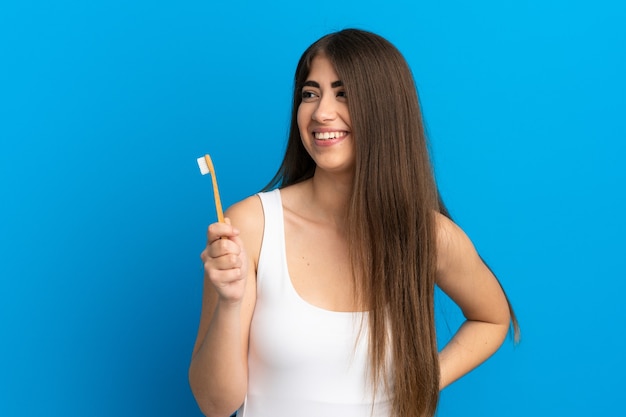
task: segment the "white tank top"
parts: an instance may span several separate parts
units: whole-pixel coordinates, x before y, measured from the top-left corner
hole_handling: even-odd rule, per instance
[[[295,290],[289,276],[286,258],[282,201],[279,189],[266,193],[260,193],[265,219],[265,226],[257,273],[257,300],[251,324],[248,360],[248,390],[245,402],[237,413],[239,417],[390,417],[390,399],[381,386],[376,393],[375,400],[367,372],[368,364],[368,333],[367,313],[353,312],[334,312],[317,307],[303,300]],[[363,321],[362,335],[358,337],[362,317]]]

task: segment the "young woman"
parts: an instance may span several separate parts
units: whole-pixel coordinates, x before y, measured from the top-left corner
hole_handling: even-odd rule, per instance
[[[201,320],[189,372],[191,388],[201,409],[208,416],[227,416],[237,410],[240,416],[302,417],[433,416],[441,389],[482,363],[500,347],[514,317],[500,284],[481,259],[465,233],[448,218],[440,200],[430,164],[416,90],[409,67],[397,49],[382,37],[362,30],[348,29],[322,37],[305,51],[296,69],[291,127],[285,158],[277,174],[265,191],[233,205],[227,212],[228,221],[209,225],[207,245],[201,255],[206,270]],[[433,304],[434,286],[438,285],[461,309],[467,319],[443,350],[437,349]]]

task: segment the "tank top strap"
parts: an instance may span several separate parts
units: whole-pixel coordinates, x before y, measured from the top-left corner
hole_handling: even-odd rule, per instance
[[[285,249],[284,227],[284,223],[282,201],[279,188],[271,191],[257,194],[261,200],[264,213],[264,229],[262,245],[259,257],[257,275],[257,291],[262,291],[263,286],[269,285],[277,285],[284,286],[285,283],[277,282],[272,278],[273,284],[266,282],[262,282],[263,278],[269,276],[288,277]]]

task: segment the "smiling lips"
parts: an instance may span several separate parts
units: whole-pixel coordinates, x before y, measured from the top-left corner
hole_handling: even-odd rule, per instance
[[[348,132],[344,131],[338,131],[334,132],[314,132],[314,136],[316,140],[321,140],[338,139],[343,137],[347,135]]]

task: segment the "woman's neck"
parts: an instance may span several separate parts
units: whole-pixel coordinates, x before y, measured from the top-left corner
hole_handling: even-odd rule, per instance
[[[307,211],[310,217],[322,222],[334,224],[344,229],[349,202],[352,191],[352,178],[340,177],[321,172],[316,172],[313,177],[304,184],[303,202],[303,209]]]

